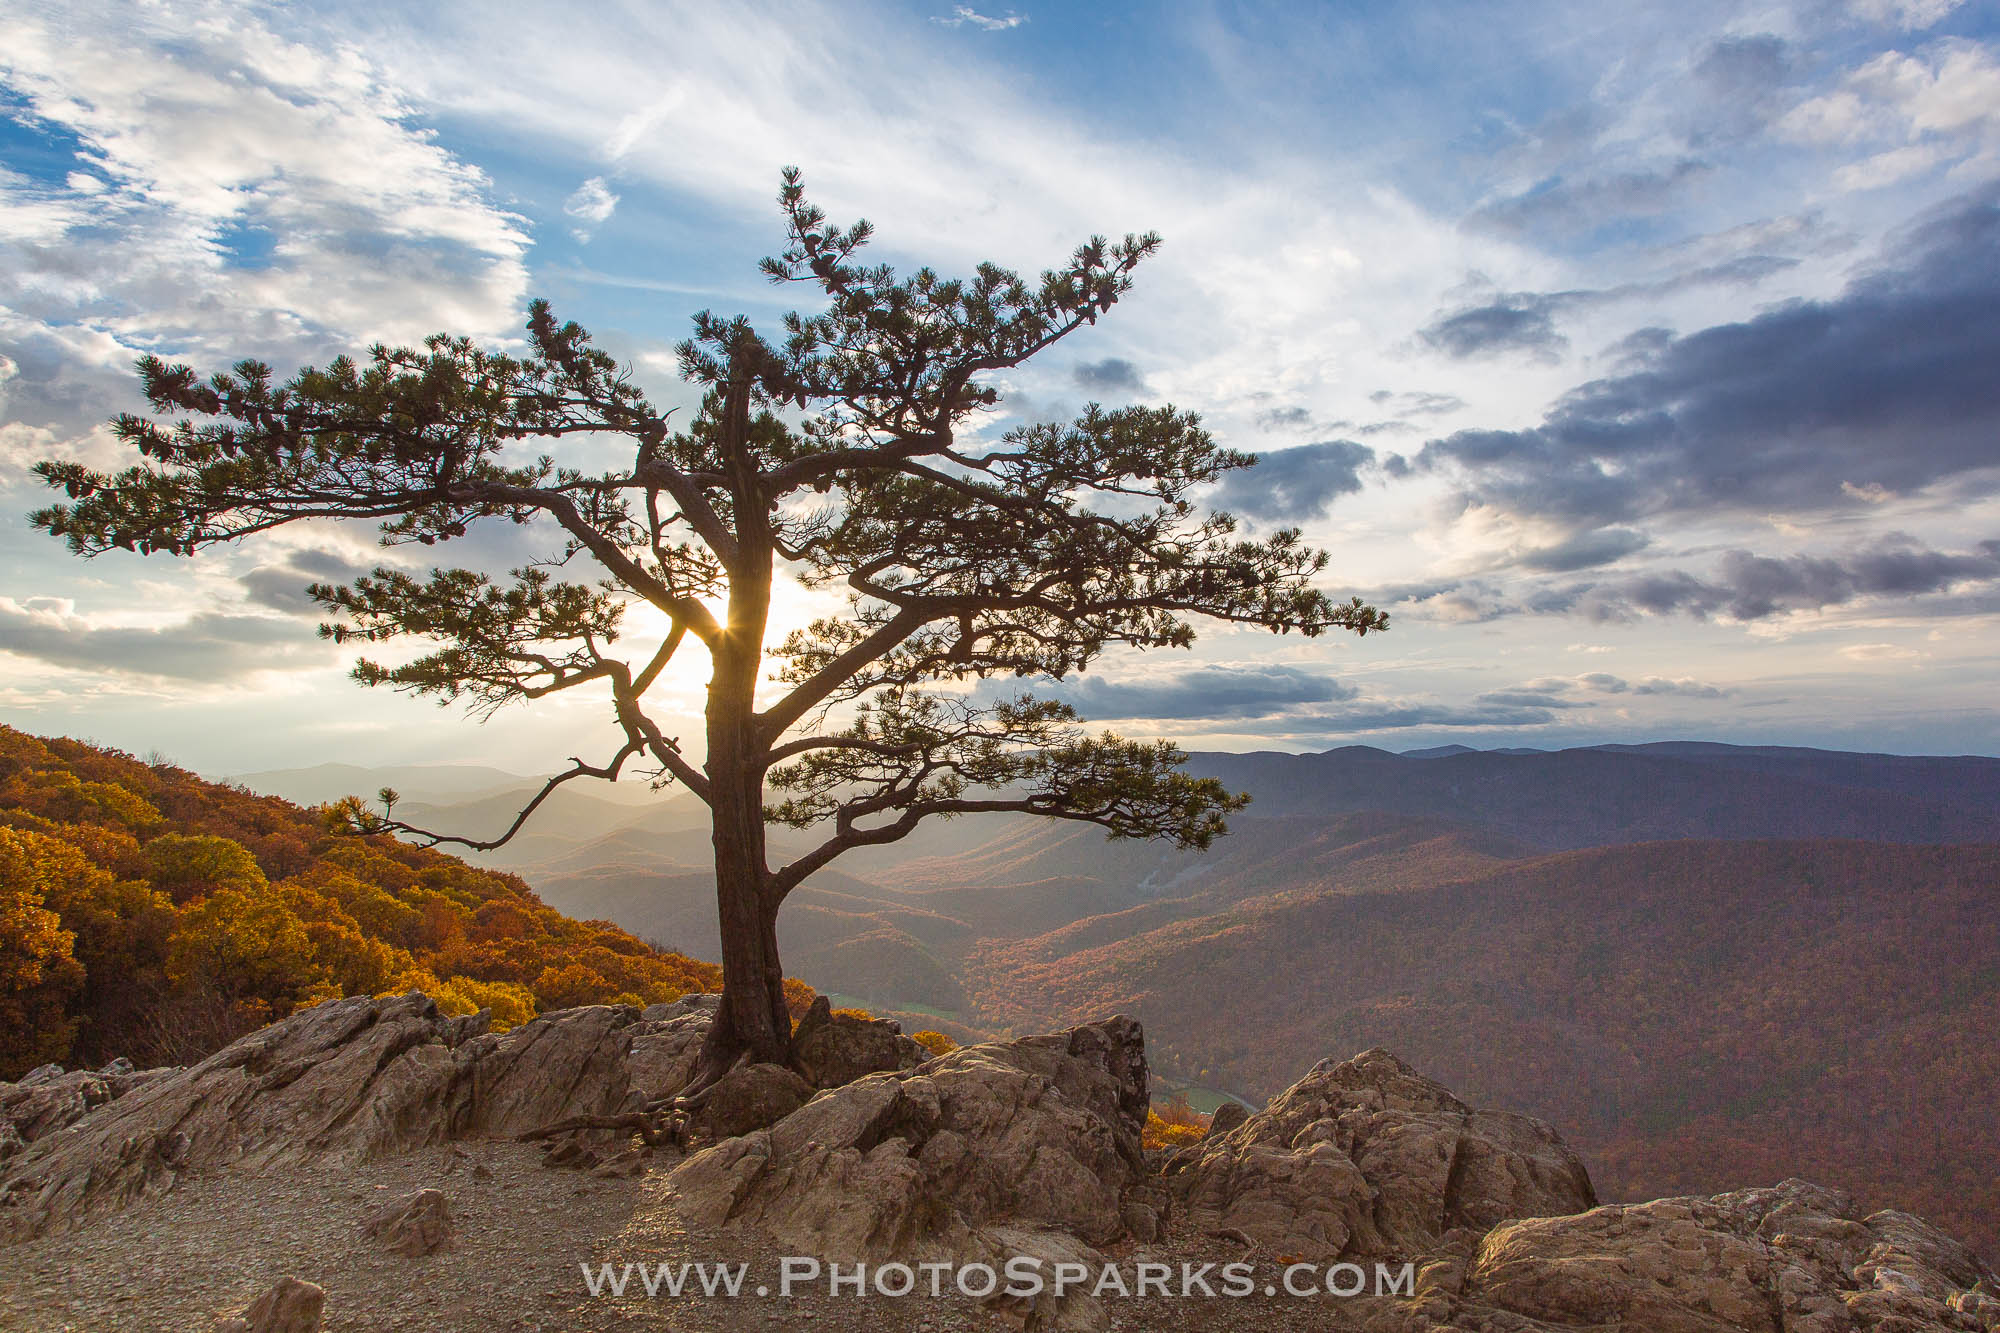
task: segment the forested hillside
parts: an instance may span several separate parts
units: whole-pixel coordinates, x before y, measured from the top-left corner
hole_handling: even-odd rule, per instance
[[[1086,923],[1036,939],[989,943],[970,959],[965,984],[976,1011],[1023,1026],[1116,1011],[1142,1018],[1164,1071],[1263,1098],[1285,1086],[1321,1054],[1384,1045],[1475,1099],[1549,1119],[1582,1151],[1605,1198],[1636,1199],[1798,1175],[1853,1189],[1872,1207],[1901,1207],[1943,1220],[1990,1253],[2000,1253],[2000,1187],[1992,1168],[2000,1118],[2000,846],[1918,847],[1838,841],[1687,841],[1574,851],[1441,878],[1413,863],[1396,887],[1301,888],[1220,907],[1165,903],[1118,932]]]
[[[658,949],[608,922],[572,920],[541,902],[521,879],[382,837],[335,836],[313,811],[111,750],[0,728],[0,1080],[47,1061],[98,1062],[121,1054],[143,1065],[190,1060],[257,1026],[327,997],[423,990],[452,1014],[489,1008],[501,1029],[548,1009],[608,1001],[651,1003],[719,985],[719,967]]]

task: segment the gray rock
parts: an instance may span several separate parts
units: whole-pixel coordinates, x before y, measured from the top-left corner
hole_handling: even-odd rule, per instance
[[[0,1194],[13,1204],[0,1215],[0,1233],[18,1238],[69,1225],[168,1183],[187,1171],[239,1164],[248,1169],[312,1160],[350,1163],[464,1137],[509,1137],[575,1115],[617,1113],[637,1096],[627,1071],[630,1047],[648,1029],[632,1006],[592,1006],[545,1015],[501,1035],[441,1015],[429,998],[415,993],[391,998],[356,997],[325,1002],[236,1041],[193,1067],[116,1076],[48,1075],[27,1089],[30,1107],[59,1100],[59,1110],[34,1109],[29,1123],[39,1126],[69,1118],[67,1132],[26,1134],[29,1146],[0,1167]],[[121,1080],[130,1087],[104,1101],[91,1079],[117,1090]]]
[[[1597,1208],[1577,1215],[1506,1222],[1467,1246],[1463,1258],[1423,1295],[1370,1327],[1386,1333],[1506,1327],[1524,1333],[1604,1326],[1676,1333],[1748,1330],[1754,1333],[1905,1333],[1933,1329],[1983,1332],[2000,1325],[2000,1302],[1989,1296],[1997,1279],[1970,1251],[1920,1220],[1894,1211],[1861,1216],[1845,1194],[1792,1179],[1772,1188]]]
[[[1482,1231],[1505,1219],[1581,1212],[1596,1203],[1585,1168],[1550,1127],[1526,1116],[1474,1110],[1387,1052],[1376,1048],[1343,1063],[1323,1061],[1264,1111],[1168,1160],[1169,1183],[1193,1225],[1207,1231],[1237,1230],[1261,1247],[1315,1261],[1346,1255],[1403,1256],[1425,1253],[1455,1227]]]
[[[674,1001],[647,1006],[642,1012],[642,1020],[649,1022],[666,1022],[692,1015],[713,1015],[719,1007],[721,996],[716,993],[690,993]]]
[[[28,1143],[77,1122],[90,1112],[147,1083],[176,1072],[172,1069],[135,1071],[129,1061],[120,1058],[95,1071],[64,1071],[60,1065],[42,1065],[15,1083],[0,1083],[0,1124],[9,1124],[21,1140]]]
[[[798,1252],[846,1260],[927,1255],[948,1259],[978,1250],[980,1230],[996,1226],[1068,1232],[1086,1245],[1110,1244],[1128,1234],[1120,1206],[1144,1175],[1139,1139],[1147,1098],[1143,1038],[1137,1022],[1118,1017],[1061,1034],[962,1048],[917,1070],[874,1074],[822,1093],[770,1128],[723,1141],[688,1158],[668,1179],[692,1223],[754,1228]]]
[[[1227,1134],[1245,1122],[1251,1113],[1248,1107],[1240,1102],[1229,1100],[1219,1105],[1213,1113],[1205,1137],[1219,1137]]]
[[[930,1058],[930,1052],[902,1034],[900,1025],[892,1020],[872,1020],[833,1014],[826,996],[818,996],[793,1032],[790,1065],[816,1089],[838,1087],[873,1073],[908,1069]]]
[[[778,1064],[760,1063],[734,1068],[715,1084],[691,1119],[691,1128],[713,1139],[726,1139],[770,1126],[800,1108],[812,1097],[814,1089],[794,1071]]]
[[[455,1048],[465,1053],[470,1087],[454,1087],[452,1130],[455,1135],[511,1136],[577,1114],[608,1114],[623,1108],[630,1088],[625,1062],[641,1015],[633,1006],[586,1006],[543,1015],[502,1035],[483,1034]]]
[[[691,1079],[712,1020],[712,1010],[694,1009],[686,1013],[663,1018],[644,1018],[646,1014],[672,1006],[649,1006],[631,1039],[625,1062],[625,1071],[635,1105],[671,1097],[685,1087]]]

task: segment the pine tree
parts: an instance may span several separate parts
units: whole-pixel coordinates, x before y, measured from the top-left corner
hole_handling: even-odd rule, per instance
[[[772,281],[817,290],[819,311],[786,316],[782,340],[704,311],[678,352],[681,375],[703,393],[693,418],[678,428],[578,326],[531,305],[531,356],[507,356],[443,334],[416,348],[375,347],[276,383],[271,367],[250,360],[209,378],[149,356],[138,364],[153,417],[120,416],[113,428],[144,460],[113,475],[54,460],[36,470],[68,498],[32,518],[83,556],[115,549],[184,555],[310,518],[379,520],[384,543],[448,544],[479,522],[552,523],[562,536],[558,557],[497,578],[465,568],[379,569],[344,586],[313,585],[336,642],[425,641],[431,650],[401,665],[357,664],[360,682],[464,702],[481,712],[586,686],[604,690],[623,741],[610,756],[556,774],[503,837],[485,842],[417,829],[349,802],[353,824],[483,849],[501,844],[559,784],[641,768],[691,790],[711,811],[725,988],[697,1083],[742,1059],[783,1060],[791,1034],[774,924],[788,894],[845,851],[902,839],[926,819],[997,810],[1084,821],[1124,836],[1205,848],[1248,799],[1184,772],[1178,747],[1087,733],[1066,703],[967,682],[1063,677],[1086,669],[1109,648],[1187,647],[1196,617],[1307,634],[1384,629],[1387,618],[1358,598],[1335,602],[1313,585],[1328,559],[1290,530],[1242,540],[1230,516],[1201,509],[1199,489],[1255,459],[1218,446],[1194,414],[1168,406],[1090,407],[1071,423],[1022,426],[991,442],[972,429],[999,398],[990,381],[1111,311],[1160,238],[1092,239],[1034,283],[988,263],[964,280],[859,263],[869,225],[832,226],[788,169],[780,193],[788,244],[762,267]],[[697,761],[647,713],[647,692],[690,641],[710,662],[704,745]],[[772,585],[780,575],[847,594],[848,608],[771,642]],[[630,465],[590,473],[557,457],[575,438],[623,440]],[[766,823],[821,831],[814,849],[776,868],[767,857]],[[631,604],[654,607],[669,628],[630,655],[621,642]],[[759,679],[769,665],[777,693],[759,706]]]

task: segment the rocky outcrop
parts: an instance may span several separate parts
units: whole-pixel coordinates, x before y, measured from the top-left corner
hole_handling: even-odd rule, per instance
[[[516,1135],[571,1116],[609,1114],[679,1090],[707,1021],[699,1012],[649,1022],[632,1006],[592,1006],[545,1015],[502,1035],[485,1031],[485,1017],[445,1018],[427,997],[414,994],[382,999],[359,997],[326,1002],[243,1038],[192,1067],[115,1078],[63,1075],[7,1088],[0,1097],[32,1110],[31,1126],[41,1128],[0,1174],[0,1234],[20,1236],[67,1224],[171,1182],[181,1173],[235,1163],[249,1170],[295,1160],[358,1161],[462,1137]],[[48,1134],[46,1124],[68,1123],[67,1133]]]
[[[790,1066],[814,1088],[823,1089],[842,1086],[870,1074],[912,1068],[931,1057],[929,1051],[901,1033],[901,1025],[893,1020],[860,1018],[849,1014],[833,1014],[827,997],[818,995],[793,1032]]]
[[[1148,1181],[1139,1139],[1148,1102],[1143,1034],[1135,1020],[1116,1018],[1047,1036],[963,1048],[912,1069],[876,1073],[821,1093],[769,1128],[725,1140],[691,1156],[668,1179],[681,1211],[695,1225],[753,1228],[792,1252],[845,1261],[887,1259],[987,1264],[997,1272],[1015,1258],[1033,1257],[1049,1272],[1056,1263],[1080,1263],[1095,1272],[1107,1261],[1097,1247],[1157,1229],[1166,1194]],[[1052,1330],[1101,1328],[1107,1313],[1090,1293],[1075,1290],[1000,1304],[1026,1327]]]
[[[1266,1252],[1326,1261],[1342,1255],[1411,1256],[1431,1251],[1455,1227],[1481,1232],[1505,1219],[1578,1213],[1596,1203],[1585,1169],[1552,1128],[1528,1117],[1473,1109],[1384,1050],[1373,1049],[1344,1062],[1322,1061],[1267,1108],[1228,1131],[1181,1151],[1166,1163],[1168,1185],[1196,1228],[1242,1236]]]
[[[1524,1333],[1565,1333],[1578,1328],[1629,1328],[1668,1333],[1915,1333],[1920,1329],[1986,1333],[2000,1326],[2000,1286],[1973,1253],[1920,1220],[1897,1211],[1859,1215],[1847,1195],[1795,1180],[1770,1188],[1598,1208],[1578,1215],[1507,1222],[1423,1269],[1418,1297],[1370,1326],[1378,1333],[1418,1333],[1505,1328]]]
[[[799,1043],[819,1077],[885,1058],[895,1065],[821,1091],[796,1069],[772,1064],[739,1067],[702,1097],[687,1128],[708,1142],[667,1178],[676,1211],[686,1225],[754,1229],[790,1253],[838,1260],[1005,1264],[1019,1255],[1098,1268],[1129,1243],[1168,1255],[1225,1241],[1248,1243],[1257,1262],[1411,1261],[1416,1293],[1359,1298],[1342,1315],[1367,1333],[1570,1333],[1640,1328],[1652,1333],[2000,1333],[2000,1282],[1970,1251],[1916,1218],[1890,1211],[1861,1215],[1846,1196],[1801,1182],[1708,1197],[1597,1207],[1584,1169],[1550,1127],[1523,1116],[1476,1110],[1380,1049],[1317,1066],[1269,1106],[1150,1167],[1139,1143],[1149,1098],[1141,1027],[1120,1017],[1046,1036],[967,1047],[907,1068],[899,1034],[821,1012]],[[549,1159],[623,1179],[657,1162],[627,1128],[685,1085],[714,1012],[713,996],[647,1008],[601,1005],[549,1014],[502,1035],[414,996],[330,1001],[249,1036],[185,1070],[41,1070],[1,1091],[0,1232],[15,1239],[78,1221],[195,1170],[352,1162],[474,1136],[549,1136]],[[386,1247],[416,1257],[451,1241],[451,1211],[437,1190],[421,1190],[385,1207],[366,1229]],[[288,1279],[227,1327],[275,1332],[318,1327],[319,1289]],[[1108,1312],[1084,1291],[996,1304],[1024,1327],[1101,1327]]]
[[[135,1070],[131,1062],[120,1058],[99,1069],[66,1071],[58,1065],[43,1065],[31,1071],[15,1084],[0,1083],[0,1160],[45,1135],[74,1123],[87,1113],[149,1083],[178,1072],[174,1069]]]
[[[914,1070],[875,1074],[819,1095],[768,1129],[724,1141],[691,1156],[669,1179],[682,1207],[696,1223],[753,1227],[797,1252],[844,1260],[920,1254],[959,1258],[993,1241],[974,1234],[995,1226],[1060,1229],[1088,1245],[1102,1245],[1127,1235],[1121,1208],[1133,1191],[1146,1192],[1139,1137],[1147,1100],[1143,1037],[1136,1021],[1116,1018],[1051,1036],[963,1048]]]

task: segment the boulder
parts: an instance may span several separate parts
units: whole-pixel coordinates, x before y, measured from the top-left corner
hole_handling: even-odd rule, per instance
[[[900,1025],[892,1020],[875,1020],[833,1014],[826,996],[817,996],[793,1033],[790,1066],[815,1088],[823,1089],[841,1086],[873,1073],[909,1069],[931,1057],[929,1051],[901,1033]]]
[[[322,1287],[287,1276],[246,1309],[242,1315],[223,1319],[216,1326],[216,1333],[320,1333],[324,1304],[324,1293]]]
[[[1655,1333],[1911,1333],[1921,1329],[1982,1333],[2000,1327],[1996,1277],[1969,1250],[1917,1218],[1894,1211],[1860,1216],[1847,1195],[1793,1179],[1775,1187],[1597,1208],[1577,1215],[1521,1220],[1494,1227],[1416,1301],[1370,1328],[1412,1333],[1500,1327],[1556,1333],[1578,1328],[1642,1328]]]
[[[804,1105],[815,1091],[799,1074],[784,1066],[758,1062],[733,1069],[714,1084],[690,1121],[690,1128],[714,1140],[734,1137],[770,1126]]]
[[[1211,1232],[1237,1232],[1262,1249],[1315,1261],[1358,1255],[1386,1257],[1424,1255],[1456,1227],[1481,1232],[1505,1219],[1570,1214],[1592,1207],[1596,1201],[1584,1167],[1550,1126],[1522,1115],[1475,1110],[1379,1047],[1344,1062],[1322,1061],[1264,1110],[1168,1159],[1168,1184],[1193,1226]]]
[[[873,1074],[821,1093],[769,1128],[726,1140],[692,1155],[669,1176],[670,1187],[691,1224],[754,1228],[794,1252],[845,1261],[922,1257],[952,1260],[992,1252],[999,1227],[1017,1236],[1055,1229],[1090,1247],[1126,1237],[1122,1206],[1133,1191],[1145,1188],[1139,1136],[1147,1104],[1143,1035],[1137,1021],[1115,1018],[1058,1034],[962,1048],[913,1070]]]
[[[423,1189],[390,1202],[363,1224],[363,1235],[379,1241],[387,1248],[406,1257],[422,1257],[450,1244],[454,1231],[446,1195],[435,1189]]]
[[[1243,1103],[1231,1100],[1221,1103],[1212,1114],[1205,1138],[1216,1138],[1233,1131],[1248,1119],[1251,1110]]]

